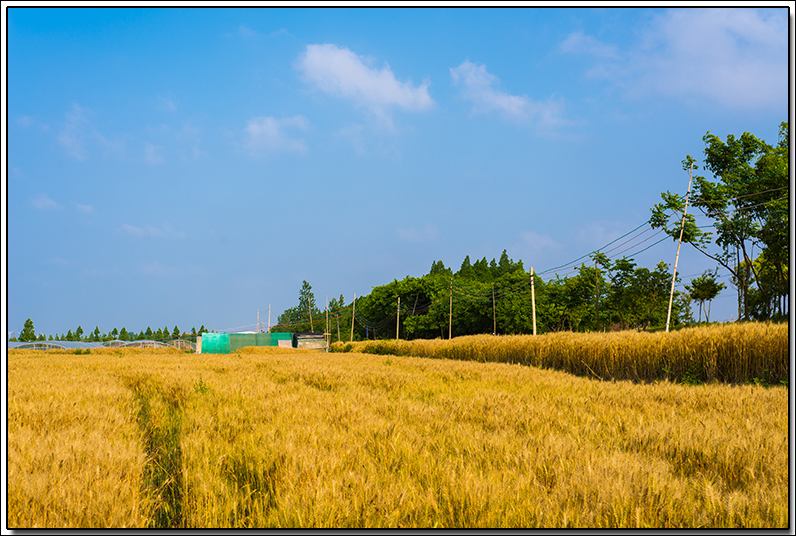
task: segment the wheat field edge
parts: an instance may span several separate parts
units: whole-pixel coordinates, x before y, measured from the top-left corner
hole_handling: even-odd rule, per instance
[[[247,348],[231,355],[195,355],[166,350],[100,350],[84,356],[65,352],[10,351],[8,355],[8,528],[110,527],[114,528],[381,527],[676,528],[784,528],[788,526],[788,387],[714,382],[686,386],[667,379],[644,382],[603,380],[530,365],[359,353],[321,353]]]

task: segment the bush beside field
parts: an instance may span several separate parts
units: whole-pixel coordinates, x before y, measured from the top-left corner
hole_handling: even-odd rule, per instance
[[[661,332],[653,333],[630,331],[611,333],[582,333],[564,332],[539,335],[516,335],[506,336],[478,335],[458,337],[450,340],[380,340],[332,344],[332,351],[438,358],[484,362],[513,363],[560,370],[574,374],[608,380],[629,380],[647,382],[659,380],[671,380],[688,383],[712,382],[741,383],[753,382],[773,385],[787,382],[789,375],[788,342],[788,324],[766,323],[738,323],[688,328],[669,333]]]

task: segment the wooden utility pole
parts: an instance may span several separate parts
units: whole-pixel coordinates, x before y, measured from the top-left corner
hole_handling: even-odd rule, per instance
[[[396,340],[400,339],[399,338],[400,315],[400,297],[398,297],[397,312],[396,333]]]
[[[495,283],[492,283],[492,287],[493,315],[493,335],[496,335],[496,322],[495,305],[494,284]]]
[[[533,267],[530,268],[531,288],[532,307],[533,329],[533,335],[537,335],[536,320],[535,300],[534,277],[534,272]]]
[[[352,312],[351,334],[350,338],[350,342],[354,341],[353,340],[354,326],[355,308],[356,300],[356,295],[354,292],[354,298]]]
[[[596,292],[595,297],[596,317],[596,329],[599,330],[599,282],[598,267],[596,259],[595,261],[595,284]]]
[[[308,308],[311,325],[311,332],[314,332],[314,327],[313,323],[312,312],[311,307],[312,307],[311,303],[308,298]]]
[[[449,295],[450,297],[450,304],[449,323],[449,341],[452,337],[452,283],[452,278],[451,278]]]
[[[676,276],[677,267],[679,259],[679,255],[686,217],[686,213],[687,209],[692,179],[693,161],[689,170],[689,183],[687,191],[681,227],[673,273],[669,304],[665,331],[668,333],[669,329],[672,305]]]

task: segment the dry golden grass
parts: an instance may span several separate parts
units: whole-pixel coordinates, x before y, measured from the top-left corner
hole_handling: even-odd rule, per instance
[[[788,325],[771,323],[741,323],[684,329],[668,333],[661,332],[653,333],[630,331],[611,333],[583,333],[563,332],[534,336],[526,335],[504,336],[479,335],[459,337],[449,340],[383,340],[333,344],[332,350],[506,363],[515,363],[562,370],[574,374],[612,380],[653,381],[663,379],[740,383],[758,380],[776,384],[789,378]]]
[[[526,366],[349,353],[242,352],[226,355],[165,354],[148,351],[79,355],[9,351],[9,527],[150,526],[235,528],[248,527],[786,527],[788,523],[788,389],[743,385],[682,386],[667,381],[650,384],[599,381]]]

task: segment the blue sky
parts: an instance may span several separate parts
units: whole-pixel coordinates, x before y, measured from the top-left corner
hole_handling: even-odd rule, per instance
[[[254,329],[258,309],[263,323],[296,304],[303,279],[312,285],[318,304],[343,293],[346,302],[396,278],[424,275],[436,259],[457,270],[464,257],[498,259],[502,251],[539,272],[566,263],[602,246],[645,222],[663,190],[685,193],[689,177],[680,164],[688,153],[701,160],[707,130],[723,138],[748,131],[775,144],[779,122],[788,120],[788,10],[604,8],[388,9],[92,9],[10,8],[7,12],[7,234],[7,330],[18,332],[30,317],[39,333],[56,334],[70,330],[171,328]],[[684,245],[677,270],[687,281],[715,263]],[[641,266],[675,262],[676,244],[668,240],[634,257]],[[727,320],[737,313],[735,292],[729,287],[714,303],[710,319]],[[630,242],[629,255],[660,239]]]

